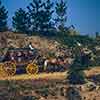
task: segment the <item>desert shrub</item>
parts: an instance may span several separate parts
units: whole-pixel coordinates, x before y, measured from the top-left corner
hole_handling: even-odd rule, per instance
[[[92,63],[92,66],[100,66],[100,57],[96,57]]]
[[[82,65],[80,58],[81,57],[76,56],[76,57],[72,65],[70,66],[67,78],[68,79],[70,84],[81,84],[85,83],[85,75],[83,71],[85,68],[86,70],[86,67]]]
[[[55,57],[55,53],[50,51],[49,53],[48,51],[47,58],[50,58]]]
[[[38,100],[40,99],[34,96],[24,96],[22,100]]]
[[[20,90],[20,86],[16,84],[10,82],[8,86],[8,91],[11,92],[18,92]]]
[[[71,70],[70,69],[69,74],[67,78],[68,79],[70,84],[84,84],[85,82],[85,75],[83,71],[79,70],[80,71],[76,70]]]
[[[37,90],[36,89],[36,93],[38,93],[42,96],[46,98],[47,98],[47,97],[49,94],[49,89],[45,87],[42,88]]]
[[[9,82],[8,80],[0,80],[0,86],[4,85],[7,86],[8,86]]]
[[[82,98],[78,89],[74,87],[69,87],[67,92],[66,95],[67,99],[70,100],[82,100]]]

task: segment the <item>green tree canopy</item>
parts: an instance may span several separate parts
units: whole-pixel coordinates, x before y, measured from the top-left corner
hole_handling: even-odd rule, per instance
[[[55,21],[57,25],[59,30],[63,31],[64,29],[65,24],[67,20],[67,6],[65,1],[63,0],[61,0],[57,2],[56,5],[55,10],[56,8],[56,12],[57,18],[56,16]]]
[[[51,21],[53,10],[52,11],[53,2],[52,4],[50,0],[45,1],[41,0],[33,0],[31,4],[30,2],[30,5],[27,7],[28,9],[31,22],[31,26],[32,32],[37,32],[47,35],[44,33],[47,33],[51,26]]]
[[[7,30],[7,21],[8,15],[7,17],[8,12],[4,6],[2,4],[0,0],[0,32],[8,31]]]
[[[26,33],[28,34],[29,32],[29,20],[30,22],[28,15],[26,11],[21,8],[20,8],[14,13],[16,14],[12,17],[13,21],[12,20],[13,27],[15,32]]]

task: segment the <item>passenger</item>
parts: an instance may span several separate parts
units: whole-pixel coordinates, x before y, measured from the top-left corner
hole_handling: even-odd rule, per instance
[[[22,61],[21,56],[22,58],[22,54],[20,50],[17,55],[18,58],[17,61],[20,62]]]
[[[13,60],[11,61],[15,60],[14,56],[14,54],[13,50],[10,54],[9,52],[10,56],[10,60]]]
[[[36,48],[33,47],[31,41],[29,44],[29,47],[32,51]]]

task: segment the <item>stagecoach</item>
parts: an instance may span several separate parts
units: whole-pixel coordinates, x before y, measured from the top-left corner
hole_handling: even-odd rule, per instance
[[[7,76],[12,76],[18,73],[19,74],[25,73],[32,74],[36,74],[40,72],[51,72],[58,71],[56,72],[61,71],[65,71],[68,66],[68,60],[66,60],[66,59],[62,57],[61,59],[61,57],[55,58],[50,58],[48,59],[42,55],[41,54],[39,50],[31,47],[29,46],[30,47],[22,48],[6,48],[4,49],[4,53],[0,58],[0,75],[2,74],[3,76],[3,74]]]
[[[35,62],[37,56],[38,57],[39,55],[38,50],[34,48],[34,50],[32,50],[29,48],[6,48],[4,53],[0,58],[0,73],[5,74],[8,76],[11,76],[15,74],[16,73],[20,73],[24,72],[23,73],[25,72],[29,74],[36,74],[38,71],[38,67]]]

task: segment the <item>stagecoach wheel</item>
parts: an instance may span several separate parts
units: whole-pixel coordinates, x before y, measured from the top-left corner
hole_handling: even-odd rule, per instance
[[[16,64],[13,62],[5,62],[3,66],[3,69],[7,76],[11,76],[15,75],[16,71]]]
[[[2,68],[3,64],[0,64],[0,76],[2,72]]]
[[[30,75],[34,74],[32,75],[34,75],[38,73],[38,66],[35,64],[32,63],[30,64],[26,67],[26,72]]]
[[[3,69],[3,64],[0,64],[0,77],[5,76],[5,73]]]

